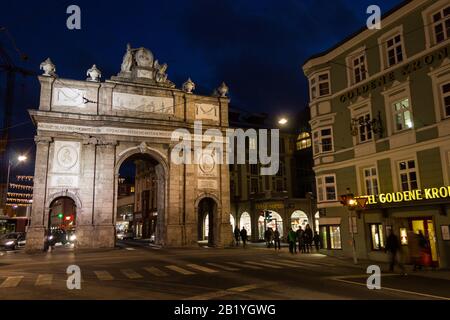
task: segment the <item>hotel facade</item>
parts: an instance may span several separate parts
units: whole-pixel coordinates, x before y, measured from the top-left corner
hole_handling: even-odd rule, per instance
[[[392,230],[400,239],[405,259],[409,258],[408,233],[422,231],[429,240],[433,265],[443,268],[450,267],[450,58],[450,6],[448,0],[430,1],[407,1],[383,16],[380,30],[363,29],[327,51],[312,57],[302,66],[309,83],[311,122],[313,145],[314,170],[316,178],[317,205],[320,212],[319,224],[323,251],[331,255],[352,256],[352,230],[355,240],[357,258],[377,261],[386,261],[385,245],[388,232]],[[351,211],[341,203],[341,196],[347,194],[365,198],[356,209]]]

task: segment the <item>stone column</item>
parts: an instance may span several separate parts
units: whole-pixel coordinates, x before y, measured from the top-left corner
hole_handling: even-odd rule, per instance
[[[48,221],[45,221],[45,212],[47,192],[47,180],[49,160],[49,153],[50,143],[54,140],[51,137],[35,136],[36,148],[36,154],[34,178],[33,199],[33,203],[31,213],[31,223],[27,235],[26,252],[31,252],[42,251],[44,248],[44,243],[45,231],[48,226]]]
[[[83,208],[77,208],[77,218],[76,231],[77,235],[76,248],[92,248],[94,245],[94,228],[93,224],[94,212],[94,194],[96,151],[96,145],[98,144],[98,140],[93,137],[86,137],[83,141],[83,161],[81,171],[82,173],[80,183],[81,188],[80,189],[81,197],[83,200]]]
[[[93,247],[97,248],[101,248],[105,247],[109,248],[115,246],[115,227],[113,223],[114,219],[113,214],[114,214],[115,162],[115,151],[117,143],[116,141],[107,140],[99,141],[99,143],[96,148],[95,184],[94,191],[95,198],[94,201],[94,215],[93,222],[94,228]]]
[[[166,200],[166,178],[164,173],[164,169],[162,164],[158,164],[155,168],[157,180],[157,210],[158,214],[157,219],[157,224],[155,234],[155,244],[165,245],[166,233],[166,225],[165,221],[166,219],[165,214],[166,204],[165,206]]]
[[[219,241],[218,245],[223,246],[231,246],[233,243],[233,233],[230,222],[230,215],[231,211],[230,200],[230,183],[229,166],[226,164],[219,164],[220,176],[220,182],[221,184],[220,189],[221,191],[219,197],[221,203],[220,206],[220,212],[218,212],[220,222],[219,231],[220,229]]]

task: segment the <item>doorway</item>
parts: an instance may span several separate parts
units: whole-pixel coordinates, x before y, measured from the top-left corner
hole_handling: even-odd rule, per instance
[[[432,265],[437,267],[439,262],[437,248],[436,235],[434,225],[432,219],[410,219],[410,225],[413,232],[418,234],[420,230],[428,241],[430,248],[432,261]]]
[[[216,203],[213,199],[209,198],[204,198],[199,202],[198,209],[198,242],[207,241],[208,246],[213,246],[215,243],[215,234],[216,230],[214,225],[216,217],[216,207],[217,207]]]

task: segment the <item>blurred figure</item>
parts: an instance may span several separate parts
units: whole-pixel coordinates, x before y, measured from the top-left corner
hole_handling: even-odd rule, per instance
[[[421,266],[426,267],[431,265],[431,252],[430,247],[428,241],[421,230],[419,230],[418,238],[420,254],[420,262]]]
[[[274,245],[276,251],[278,246],[278,250],[281,250],[281,245],[280,234],[277,228],[276,228],[274,232]]]
[[[315,246],[316,252],[319,252],[320,248],[320,237],[317,231],[315,231],[314,234],[313,241]]]
[[[313,233],[311,228],[309,224],[307,224],[305,228],[304,235],[304,240],[306,248],[306,252],[308,253],[312,252],[312,247]]]
[[[421,257],[421,251],[419,241],[420,243],[419,235],[410,230],[409,232],[408,230],[408,248],[411,261],[413,265],[413,270],[415,271],[422,268],[420,259]]]
[[[300,228],[296,231],[298,244],[298,249],[299,253],[303,253],[305,252],[305,248],[303,238],[304,231],[303,231],[301,226],[298,227]]]
[[[247,237],[247,232],[245,228],[246,227],[242,227],[241,232],[240,230],[240,234],[244,249],[246,247]]]
[[[294,248],[296,245],[296,239],[297,235],[296,234],[291,227],[288,234],[289,249],[290,253],[293,254],[294,254]]]
[[[401,261],[401,246],[398,237],[394,234],[392,230],[390,230],[389,234],[386,241],[386,249],[385,249],[390,255],[390,260],[389,271],[393,273],[395,265],[398,264],[398,265],[402,271],[403,274],[406,275],[405,271],[404,266]]]
[[[234,235],[236,246],[239,246],[240,238],[240,231],[237,225],[234,230]]]

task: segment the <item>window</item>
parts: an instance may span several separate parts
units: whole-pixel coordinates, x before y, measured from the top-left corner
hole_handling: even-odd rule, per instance
[[[253,175],[258,175],[258,165],[256,164],[250,164],[250,174]]]
[[[357,118],[359,143],[360,142],[361,143],[372,140],[372,135],[371,118],[370,114],[364,114],[366,115],[362,115]]]
[[[415,160],[406,160],[404,161],[400,161],[398,164],[400,181],[401,185],[401,190],[404,191],[409,191],[413,190],[418,189],[417,173],[416,168]]]
[[[388,39],[387,38],[385,49],[386,47],[386,52],[387,64],[386,62],[387,67],[390,67],[403,61],[404,59],[402,40],[402,38],[400,34],[398,34],[393,37]]]
[[[367,77],[367,71],[365,59],[365,54],[363,54],[356,57],[355,57],[351,59],[352,63],[351,67],[353,72],[353,84],[358,83],[366,79]]]
[[[450,38],[450,6],[447,6],[441,10],[436,13],[432,15],[432,19],[434,40],[436,44],[440,43]]]
[[[330,73],[326,72],[325,73],[321,73],[317,74],[310,78],[310,92],[311,100],[314,100],[315,98],[325,96],[330,94],[330,85],[329,74]]]
[[[450,82],[447,83],[441,86],[442,96],[444,109],[444,113],[445,117],[450,117]]]
[[[304,133],[300,133],[297,139],[297,150],[301,150],[306,149],[311,147],[311,141],[310,134],[307,132],[302,132]]]
[[[370,224],[371,242],[372,250],[380,250],[385,248],[385,246],[383,228],[382,224]]]
[[[326,176],[321,176],[317,177],[317,190],[318,198],[319,202],[330,201],[336,201],[336,185],[335,176],[333,175],[324,175]]]
[[[342,249],[341,236],[340,229],[340,225],[321,225],[320,228],[320,232],[322,248],[326,249],[330,249],[337,250]]]
[[[364,176],[365,190],[367,195],[378,195],[379,192],[378,187],[377,171],[376,167],[372,167],[370,168],[366,168],[363,170]]]
[[[314,138],[314,152],[315,154],[334,151],[333,150],[333,144],[332,129],[330,128],[325,128],[327,129],[322,129],[314,132],[313,136]]]
[[[408,98],[406,98],[401,100],[394,103],[393,106],[394,123],[395,127],[395,131],[401,131],[403,130],[412,128],[413,126],[410,103]]]

